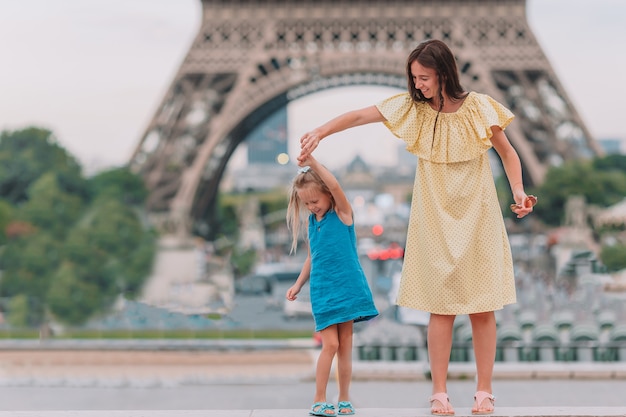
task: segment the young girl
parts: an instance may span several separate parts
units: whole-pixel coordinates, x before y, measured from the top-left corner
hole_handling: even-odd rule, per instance
[[[352,374],[352,343],[354,322],[369,320],[378,315],[368,283],[358,259],[352,208],[338,181],[328,170],[309,154],[300,160],[301,169],[293,182],[288,205],[287,221],[293,235],[292,251],[296,250],[301,227],[308,224],[309,252],[300,274],[295,283],[286,293],[287,301],[295,300],[303,285],[309,280],[312,307],[316,331],[321,333],[322,345],[316,368],[316,390],[312,407],[309,414],[316,416],[350,415],[356,413],[350,401],[349,390]],[[326,392],[333,360],[337,356],[339,395],[337,408],[326,400]]]
[[[430,312],[427,340],[432,379],[431,413],[437,415],[454,415],[454,410],[447,396],[447,373],[452,343],[453,324],[456,314],[468,314],[471,322],[477,374],[477,384],[472,414],[493,414],[495,398],[492,394],[492,376],[496,350],[496,323],[494,311],[516,301],[512,259],[507,235],[497,197],[487,152],[493,146],[500,157],[515,201],[512,209],[520,219],[532,211],[537,198],[525,194],[520,159],[503,131],[514,118],[509,110],[487,95],[464,91],[460,84],[456,62],[450,49],[440,40],[427,40],[412,51],[407,60],[408,92],[395,95],[375,105],[342,114],[301,137],[301,159],[305,160],[325,137],[352,127],[380,121],[397,136],[406,142],[407,150],[418,156],[418,161],[401,283],[397,301],[398,305]]]

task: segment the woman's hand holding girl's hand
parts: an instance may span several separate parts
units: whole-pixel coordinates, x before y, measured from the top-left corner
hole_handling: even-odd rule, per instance
[[[302,156],[302,155],[297,158],[298,164],[300,167],[310,166],[309,162],[312,156],[310,155]]]
[[[308,166],[312,168],[317,162],[317,160],[310,154],[307,155],[303,157],[298,157],[298,166],[303,167]]]
[[[301,148],[301,152],[298,158],[299,161],[306,158],[310,154],[315,150],[321,141],[321,137],[318,132],[315,130],[305,133],[300,140]]]

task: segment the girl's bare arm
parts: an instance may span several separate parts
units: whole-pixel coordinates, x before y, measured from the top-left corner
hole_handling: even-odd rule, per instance
[[[311,267],[310,251],[305,261],[302,268],[301,272],[298,277],[295,283],[287,290],[286,295],[287,300],[292,301],[296,299],[298,294],[305,283],[309,280]]]
[[[324,166],[311,155],[310,155],[302,161],[302,165],[309,165],[313,171],[317,173],[329,189],[335,202],[335,211],[343,223],[350,226],[353,222],[352,207],[336,177]]]

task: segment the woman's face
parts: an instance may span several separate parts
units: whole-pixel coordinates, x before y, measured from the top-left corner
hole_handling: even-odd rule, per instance
[[[320,220],[331,207],[332,203],[330,196],[323,192],[315,185],[311,184],[297,190],[297,193],[300,200],[310,212],[316,215],[317,220]]]
[[[416,89],[420,90],[422,95],[427,99],[431,99],[437,95],[440,87],[438,77],[434,69],[423,66],[416,60],[411,63],[410,69],[411,69],[412,80]]]

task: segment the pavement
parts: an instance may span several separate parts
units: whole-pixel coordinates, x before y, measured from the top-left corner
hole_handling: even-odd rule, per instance
[[[214,351],[113,350],[0,350],[0,386],[92,386],[101,386],[106,387],[154,384],[168,386],[188,383],[192,381],[196,384],[206,384],[231,381],[252,381],[278,379],[303,379],[312,378],[314,358],[310,350],[294,349],[243,351],[238,350]]]
[[[168,384],[193,380],[197,383],[209,383],[229,381],[238,382],[252,382],[260,380],[284,380],[289,379],[307,381],[314,380],[315,364],[319,351],[311,346],[313,341],[301,341],[295,340],[291,343],[284,342],[283,349],[269,343],[265,349],[260,341],[254,345],[213,346],[212,350],[204,350],[200,347],[194,350],[181,346],[177,349],[165,350],[156,349],[148,350],[138,349],[132,350],[120,348],[113,350],[91,349],[72,349],[60,347],[55,349],[8,349],[6,344],[0,351],[0,385],[24,384],[29,381],[36,386],[42,379],[47,384],[63,385],[67,381],[88,377],[91,385],[100,382],[109,387],[117,381],[122,384],[143,379],[168,381]],[[530,380],[535,379],[608,379],[626,380],[626,362],[496,362],[494,369],[494,379]],[[430,379],[428,363],[421,361],[355,361],[353,363],[353,380],[368,381],[422,381]],[[475,366],[473,362],[451,362],[449,368],[449,379],[470,380],[475,378]]]
[[[266,417],[307,416],[315,387],[314,368],[319,350],[304,347],[285,349],[246,349],[240,346],[234,350],[107,350],[0,350],[0,417],[95,417],[140,416],[197,417]],[[496,363],[494,375],[494,388],[497,399],[495,416],[626,416],[626,363]],[[404,417],[429,415],[427,398],[430,393],[430,381],[427,376],[427,364],[420,362],[376,362],[354,361],[351,393],[360,417]],[[459,416],[469,415],[475,386],[472,363],[451,363],[448,391]],[[337,389],[335,378],[331,378],[328,388],[329,400],[335,400]]]
[[[0,412],[0,417],[147,417],[285,417],[304,416],[308,415],[305,409],[274,409],[256,410],[251,410],[135,410],[130,411],[120,410],[92,411],[87,410],[67,411],[44,411]],[[614,407],[591,407],[587,408],[567,407],[541,407],[535,408],[523,407],[521,408],[500,408],[491,416],[498,417],[550,417],[554,416],[583,417],[626,416],[626,408]],[[420,417],[431,416],[429,409],[377,409],[362,409],[358,410],[358,417]],[[456,417],[472,416],[469,410],[457,410]]]

